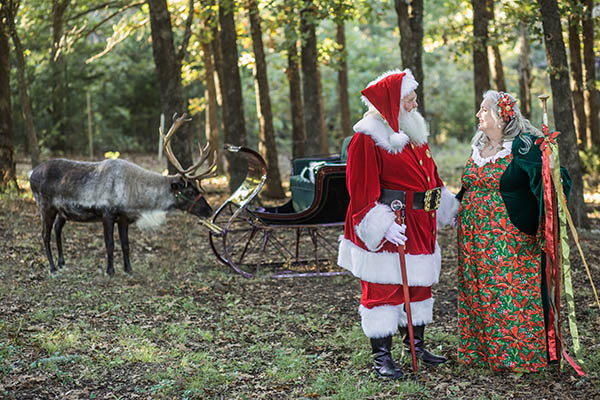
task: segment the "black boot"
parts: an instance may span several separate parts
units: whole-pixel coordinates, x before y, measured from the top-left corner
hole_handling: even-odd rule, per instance
[[[391,357],[392,335],[381,338],[371,338],[370,340],[374,357],[374,371],[378,377],[392,379],[399,379],[403,377],[403,374],[398,366],[394,362]]]
[[[413,326],[413,332],[414,336],[415,348],[416,357],[426,363],[432,365],[438,365],[446,362],[447,360],[445,357],[432,354],[425,349],[424,334],[425,325],[418,326]],[[401,328],[401,332],[405,333],[405,338],[403,342],[406,348],[410,353],[410,340],[407,328]]]

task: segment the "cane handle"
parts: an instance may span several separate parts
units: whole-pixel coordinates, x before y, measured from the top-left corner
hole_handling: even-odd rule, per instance
[[[539,95],[538,98],[541,102],[542,103],[543,115],[543,122],[546,126],[548,125],[547,106],[547,100],[548,100],[550,96],[546,94],[541,94],[543,95]]]

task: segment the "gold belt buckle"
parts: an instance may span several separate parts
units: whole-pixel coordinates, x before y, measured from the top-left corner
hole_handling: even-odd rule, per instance
[[[433,189],[427,190],[425,193],[424,206],[424,210],[427,212],[439,209],[441,198],[441,188],[438,187]]]

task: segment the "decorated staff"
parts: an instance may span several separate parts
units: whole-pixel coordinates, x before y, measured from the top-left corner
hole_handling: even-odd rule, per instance
[[[547,105],[548,95],[539,95],[543,110],[543,119],[542,130],[544,137],[537,139],[536,144],[540,145],[542,153],[542,168],[545,220],[544,238],[546,242],[546,277],[549,290],[554,286],[554,300],[552,304],[554,312],[550,314],[550,319],[552,331],[549,330],[548,335],[549,342],[558,339],[557,345],[549,348],[552,357],[559,358],[553,352],[562,348],[562,355],[580,376],[585,376],[584,372],[570,357],[564,348],[560,325],[560,288],[561,274],[563,278],[570,332],[577,361],[582,364],[581,350],[576,322],[571,272],[567,231],[567,222],[570,227],[573,237],[581,256],[599,308],[600,303],[589,269],[579,242],[577,233],[568,210],[561,180],[559,156],[556,139],[560,133],[556,131],[550,133],[548,126]]]
[[[408,285],[403,285],[404,302],[404,306],[407,317],[409,338],[412,361],[413,372],[417,373],[418,367],[417,369],[416,353],[415,349],[414,334],[412,323],[412,314],[410,304],[410,297]],[[396,223],[401,226],[404,225],[405,213],[405,206],[401,201],[396,199],[390,205],[396,216]],[[404,244],[398,244],[398,251],[401,273],[403,282],[408,282],[406,267],[405,252],[405,248]]]

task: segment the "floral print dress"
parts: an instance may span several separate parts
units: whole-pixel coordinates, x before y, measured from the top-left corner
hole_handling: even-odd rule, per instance
[[[536,238],[519,231],[511,222],[504,202],[500,193],[500,178],[513,159],[510,149],[511,143],[506,143],[504,149],[494,156],[486,159],[481,157],[477,148],[473,147],[473,153],[467,163],[462,179],[465,191],[458,214],[458,293],[459,333],[458,360],[467,365],[519,372],[533,372],[544,368],[547,364],[545,331],[541,293],[541,250]]]

